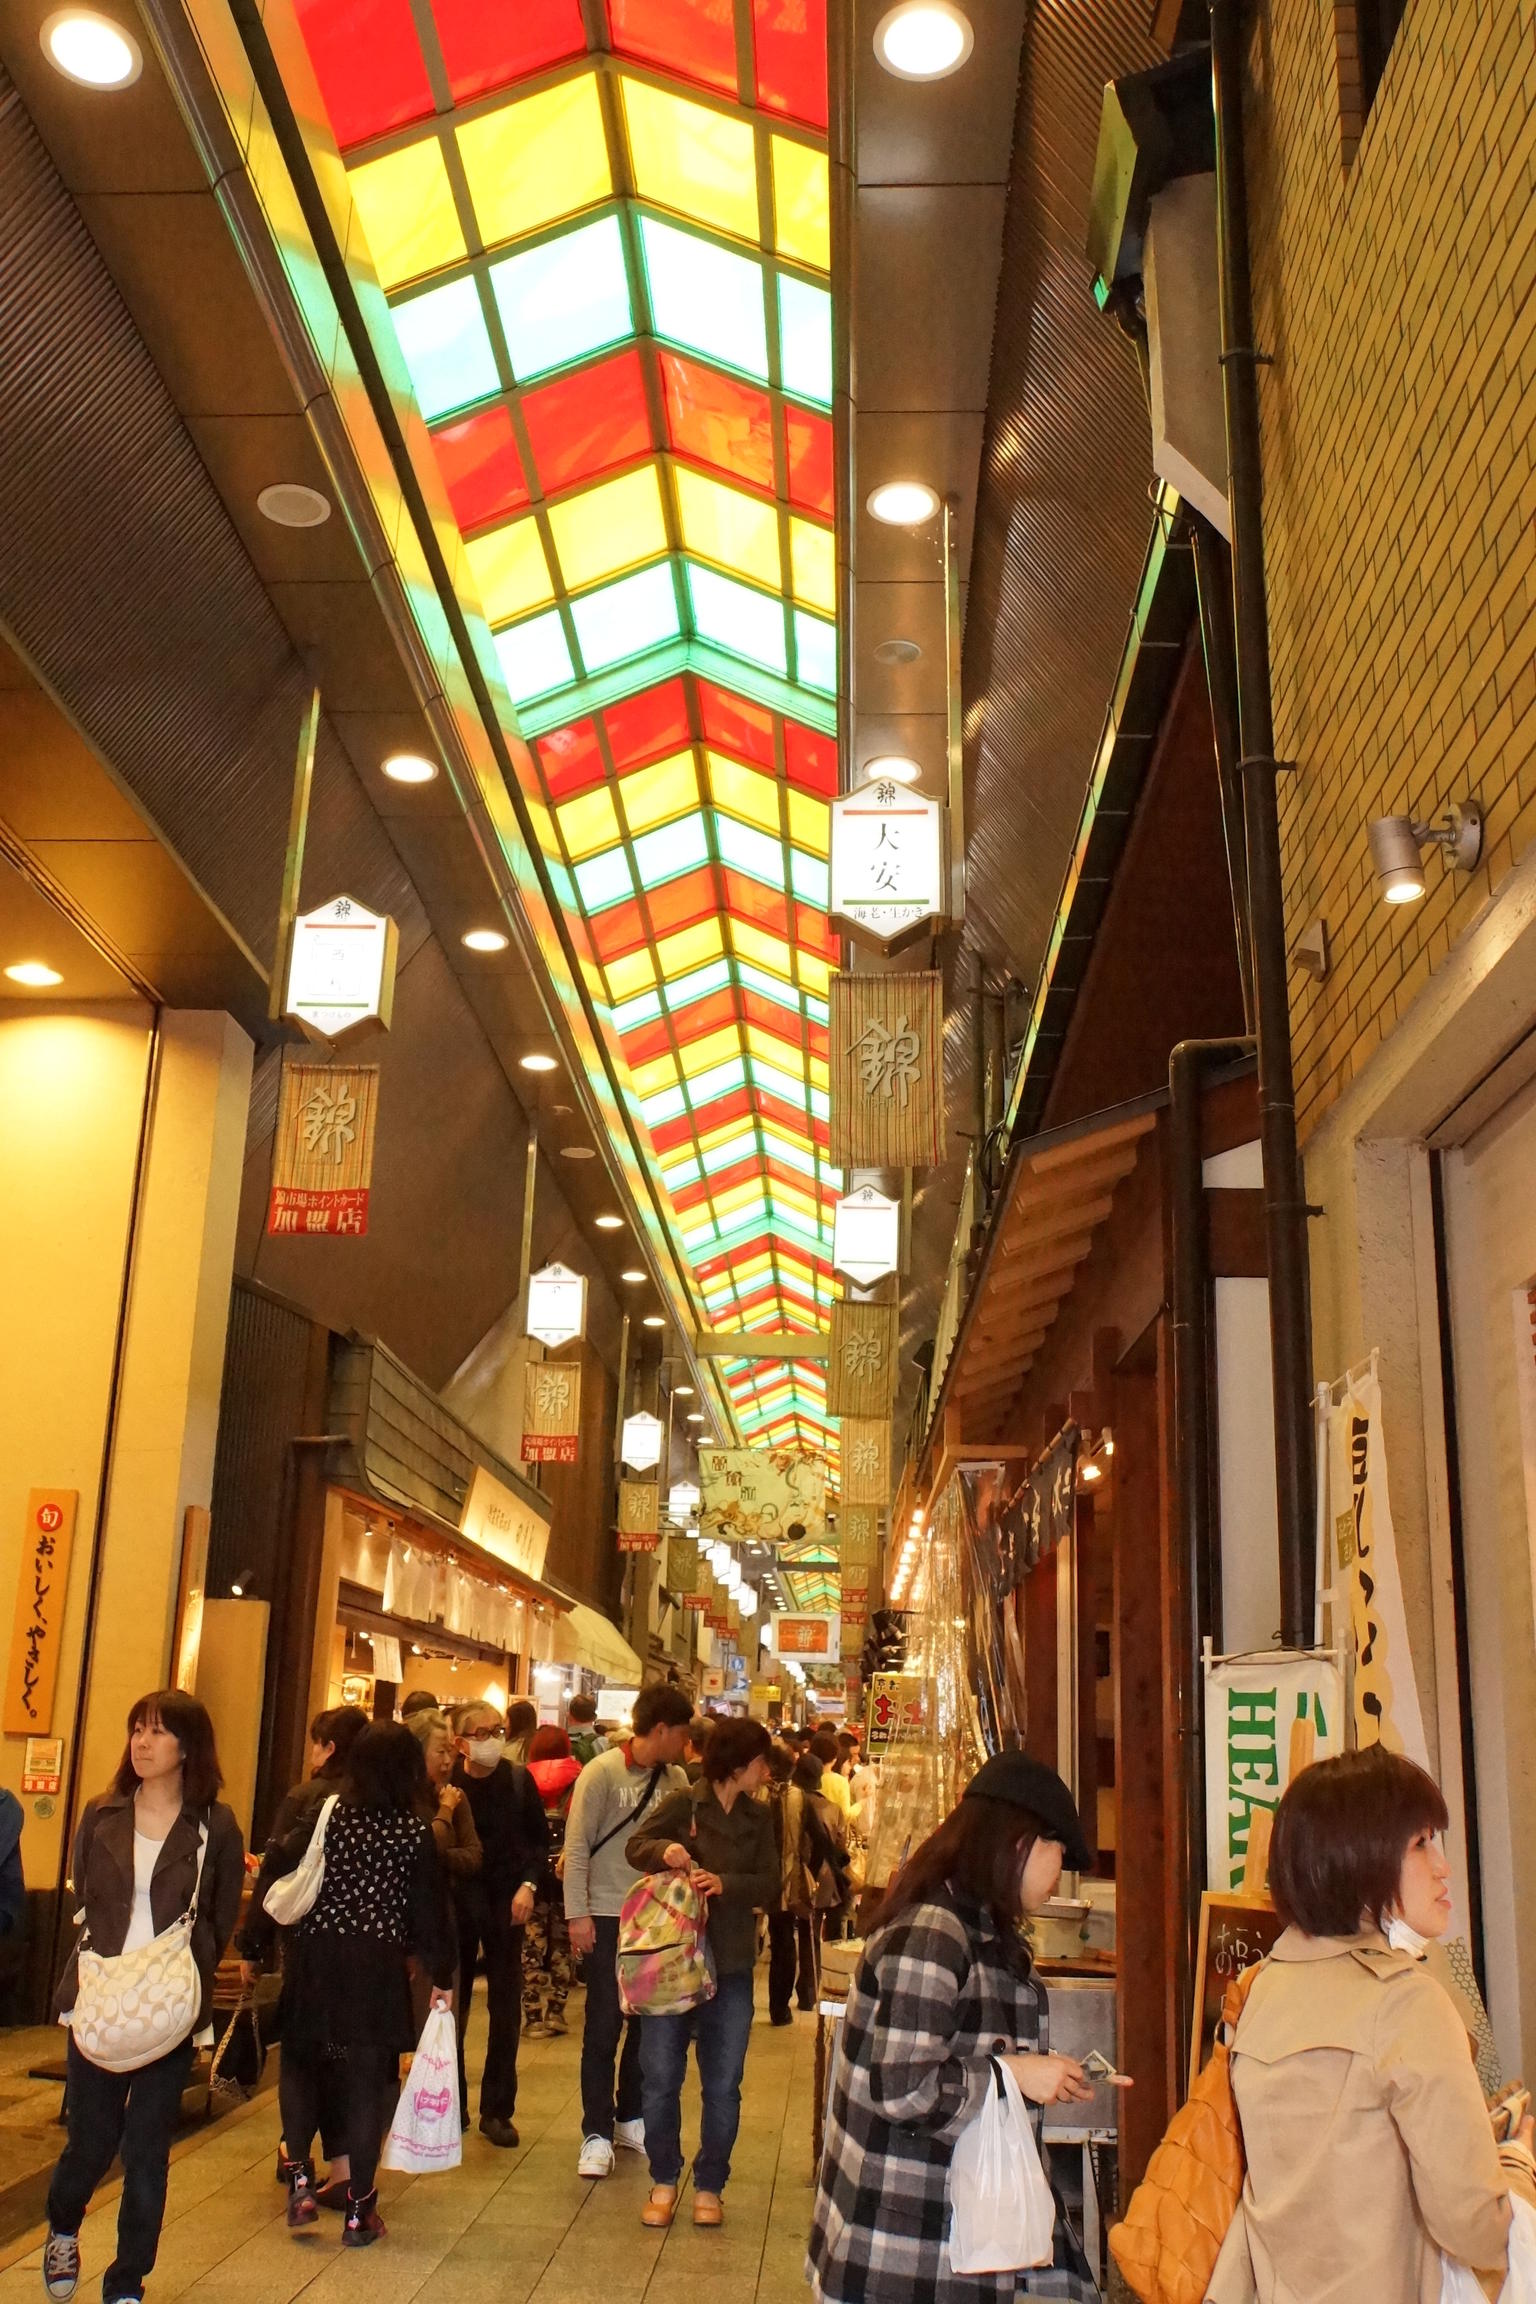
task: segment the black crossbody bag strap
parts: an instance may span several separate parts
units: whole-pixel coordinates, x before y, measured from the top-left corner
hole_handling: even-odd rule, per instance
[[[661,1763],[653,1770],[641,1801],[635,1810],[623,1817],[588,1849],[588,1862],[622,1830],[632,1830],[640,1821],[653,1799],[657,1785],[664,1771],[666,1763]]]

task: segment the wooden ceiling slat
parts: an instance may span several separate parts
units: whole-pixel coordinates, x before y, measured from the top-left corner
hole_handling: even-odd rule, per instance
[[[1076,1166],[1081,1162],[1086,1150],[1093,1159],[1115,1147],[1133,1147],[1156,1125],[1156,1113],[1143,1112],[1094,1131],[1089,1138],[1079,1137],[1044,1148],[1031,1158],[1031,1169],[1036,1175]]]

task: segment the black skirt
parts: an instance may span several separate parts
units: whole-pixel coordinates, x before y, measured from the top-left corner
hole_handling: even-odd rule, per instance
[[[375,1938],[300,1931],[288,1943],[285,1965],[282,2012],[283,2042],[306,2047],[370,2045],[405,2053],[416,2043],[407,1960],[402,1948]]]

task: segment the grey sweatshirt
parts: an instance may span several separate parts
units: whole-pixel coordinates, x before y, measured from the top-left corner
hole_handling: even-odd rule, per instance
[[[628,1862],[625,1845],[637,1822],[654,1769],[630,1763],[630,1745],[626,1743],[591,1760],[576,1780],[566,1825],[563,1881],[566,1918],[618,1915],[629,1894],[642,1877]],[[649,1814],[674,1790],[687,1788],[687,1777],[679,1765],[663,1766],[644,1814]],[[591,1851],[598,1842],[604,1842],[594,1857]]]

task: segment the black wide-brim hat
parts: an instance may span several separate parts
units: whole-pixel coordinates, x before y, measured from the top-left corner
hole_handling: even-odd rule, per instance
[[[1091,1871],[1095,1860],[1087,1844],[1079,1813],[1069,1788],[1055,1770],[1027,1753],[1018,1750],[1000,1753],[987,1760],[966,1788],[963,1797],[999,1800],[1029,1812],[1041,1826],[1041,1836],[1062,1844],[1066,1870]]]

